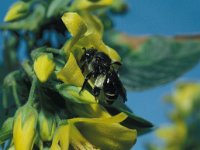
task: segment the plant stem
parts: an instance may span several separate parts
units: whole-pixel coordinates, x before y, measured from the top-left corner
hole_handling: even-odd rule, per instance
[[[21,105],[17,92],[17,85],[16,81],[14,81],[12,86],[12,90],[15,102],[17,106],[18,107],[22,106]]]
[[[22,65],[23,68],[30,78],[32,78],[34,74],[33,69],[32,71],[31,65],[30,65],[28,60],[27,60],[23,62]]]
[[[28,100],[27,103],[31,105],[33,105],[35,100],[35,93],[38,82],[38,81],[37,77],[34,76],[33,78],[31,87]]]
[[[47,48],[46,51],[49,52],[60,55],[65,55],[64,51],[62,50],[57,49],[53,48]]]

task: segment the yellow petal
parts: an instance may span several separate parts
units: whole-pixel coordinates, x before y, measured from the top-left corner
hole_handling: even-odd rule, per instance
[[[121,122],[127,118],[127,114],[121,113],[113,117],[107,118],[91,118],[93,119],[85,118],[78,118],[70,119],[69,121],[70,123],[75,125],[80,132],[84,137],[86,139],[93,145],[94,145],[98,148],[108,150],[106,149],[123,150],[128,150],[132,147],[136,140],[137,134],[136,130],[129,129],[119,124],[119,122]]]
[[[72,35],[73,37],[69,40],[67,41],[63,47],[63,48],[67,55],[71,52],[73,53],[76,58],[80,59],[83,53],[82,49],[83,47],[87,48],[91,48],[91,47],[95,48],[99,51],[103,52],[109,56],[113,61],[121,61],[121,59],[117,52],[113,49],[104,44],[102,40],[103,30],[103,26],[101,22],[96,16],[86,13],[82,12],[79,16],[77,13],[65,13],[62,18],[62,19],[69,31]]]
[[[22,18],[23,17],[26,15],[27,15],[29,8],[29,4],[22,1],[18,2],[17,2],[13,4],[7,13],[4,19],[4,21],[8,22],[11,21]]]
[[[70,132],[69,128],[70,128],[69,124],[60,126],[59,127],[56,132],[53,138],[53,140],[50,150],[68,150],[69,146],[69,132]]]
[[[73,54],[71,52],[70,55],[66,64],[62,70],[61,71],[57,73],[57,78],[65,83],[66,83],[76,86],[80,87],[82,86],[84,81],[84,77],[76,61],[76,59],[75,59]]]
[[[62,17],[62,20],[65,25],[69,31],[72,35],[73,37],[69,42],[65,51],[70,51],[71,48],[79,39],[87,30],[87,27],[85,23],[82,19],[77,13],[73,12],[67,12],[69,13],[65,13]]]
[[[99,35],[101,39],[103,35],[103,25],[99,18],[94,15],[88,14],[90,13],[82,12],[80,15],[85,22],[87,26],[87,30],[88,29],[86,33],[84,34],[86,35],[88,35],[94,33],[100,34]]]
[[[22,111],[20,111],[17,113],[17,117],[15,119],[13,130],[13,140],[15,148],[15,150],[32,150],[33,145],[34,143],[36,132],[36,126],[37,116],[37,112],[34,111],[36,110],[32,110],[30,111],[32,112],[26,114],[29,115],[24,117],[21,116],[27,115],[22,113],[26,113]]]
[[[85,36],[78,41],[77,44],[78,46],[79,44],[79,47],[91,48],[92,47],[98,50],[99,51],[103,52],[109,56],[112,60],[113,62],[115,61],[119,61],[120,63],[121,59],[118,53],[113,49],[104,44],[102,40],[99,35],[100,34],[94,33],[92,34],[88,34],[90,35]]]
[[[78,0],[75,0],[71,7],[71,9],[78,10],[84,10],[82,9],[90,10],[104,7],[108,6],[112,4],[113,0],[100,0],[96,2],[92,2],[91,0],[80,0],[82,1]]]
[[[97,150],[97,148],[96,148],[89,142],[85,139],[76,127],[72,124],[70,124],[70,144],[73,146],[74,150]]]
[[[49,77],[52,73],[55,67],[55,65],[53,61],[50,57],[50,56],[46,54],[43,54],[39,56],[34,62],[34,70],[36,74],[36,75],[41,82],[45,82],[47,81]]]
[[[90,104],[86,105],[85,103],[85,105],[79,104],[71,104],[71,108],[73,113],[77,114],[79,117],[92,118],[107,118],[111,117],[111,116],[104,107],[98,104]]]
[[[104,122],[105,124],[105,122],[109,124],[115,123],[119,123],[125,120],[128,116],[124,113],[120,113],[120,114],[107,118],[91,118],[93,119],[89,118],[76,118],[70,119],[70,121],[71,123],[82,122],[96,123],[100,123]]]
[[[82,19],[77,13],[73,12],[67,12],[69,13],[65,13],[62,17],[62,20],[65,25],[69,31],[72,35],[73,36],[80,36],[84,34],[86,32],[87,28],[83,20]]]

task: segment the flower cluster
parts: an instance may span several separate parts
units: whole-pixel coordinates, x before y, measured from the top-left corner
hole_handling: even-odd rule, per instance
[[[173,123],[163,126],[156,131],[157,136],[162,140],[164,141],[162,148],[160,147],[154,146],[153,150],[157,148],[167,150],[171,149],[176,150],[185,150],[195,148],[195,149],[199,149],[199,145],[196,141],[196,139],[199,139],[199,135],[197,135],[199,131],[199,118],[200,96],[200,86],[198,83],[187,82],[183,83],[179,83],[176,88],[172,95],[166,96],[166,99],[168,103],[172,104],[173,108],[169,115],[170,117],[170,121]]]
[[[32,51],[31,56],[31,60],[25,61],[22,65],[22,69],[10,74],[5,80],[4,86],[12,86],[14,90],[14,97],[18,103],[19,107],[15,113],[14,117],[8,118],[4,123],[0,131],[0,144],[7,142],[9,149],[22,150],[42,149],[59,150],[65,150],[72,149],[76,150],[83,149],[87,150],[100,149],[109,150],[107,149],[124,150],[129,149],[135,144],[137,136],[152,129],[152,124],[142,118],[135,116],[125,104],[121,101],[116,100],[112,105],[108,105],[103,98],[95,98],[90,89],[95,85],[91,79],[87,88],[80,93],[85,77],[80,68],[80,60],[83,53],[82,47],[93,48],[108,55],[113,62],[121,62],[121,58],[115,50],[108,46],[103,41],[103,25],[97,16],[84,11],[77,12],[67,12],[62,16],[62,20],[68,30],[71,34],[71,38],[67,41],[61,49],[57,49],[46,47],[41,47]],[[113,1],[101,0],[95,2],[84,0],[82,1],[75,1],[72,8],[81,10],[90,9],[96,7],[102,7],[111,4]],[[5,20],[12,20],[12,17],[19,18],[24,15],[19,13],[13,15],[25,2],[21,2],[14,6],[15,10],[8,13]],[[18,89],[12,84],[8,85],[6,81],[11,80],[17,85]],[[25,93],[29,90],[28,95]],[[3,94],[6,98],[6,93]],[[26,7],[23,7],[26,11]]]

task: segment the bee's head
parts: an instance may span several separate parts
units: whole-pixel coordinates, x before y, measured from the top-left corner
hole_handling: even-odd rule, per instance
[[[86,62],[84,61],[89,62],[90,62],[94,56],[97,51],[98,50],[94,48],[86,49],[85,47],[81,49],[85,50],[84,51],[84,52],[81,58],[80,62]]]

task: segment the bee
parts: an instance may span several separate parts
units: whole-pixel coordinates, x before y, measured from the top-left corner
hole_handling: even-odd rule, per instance
[[[83,48],[84,52],[80,60],[82,73],[84,73],[86,68],[88,72],[89,73],[85,76],[85,80],[80,91],[80,94],[83,89],[85,89],[86,85],[91,77],[93,77],[94,81],[93,96],[98,97],[99,95],[102,90],[105,96],[107,104],[111,104],[120,96],[124,103],[127,99],[126,95],[126,91],[121,82],[118,75],[118,69],[115,68],[114,65],[121,66],[121,62],[112,62],[112,61],[108,55],[103,52],[100,52],[96,50],[98,49],[91,48],[89,49]]]

